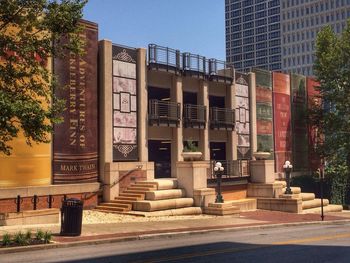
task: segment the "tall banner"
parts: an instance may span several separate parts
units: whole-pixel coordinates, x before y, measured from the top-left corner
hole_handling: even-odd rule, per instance
[[[320,166],[320,159],[316,153],[315,150],[316,139],[317,133],[318,132],[317,128],[310,125],[308,127],[308,131],[309,153],[309,167],[312,171],[316,171]],[[318,97],[320,92],[315,89],[319,84],[317,81],[311,78],[307,77],[307,94],[308,108],[312,107],[315,104],[321,104],[321,98]]]
[[[287,160],[291,161],[292,155],[292,142],[291,140],[292,136],[291,117],[290,94],[290,76],[282,73],[273,72],[273,107],[274,129],[274,137],[275,159],[275,171],[283,174],[283,165]]]
[[[113,71],[112,69],[113,89],[112,93],[113,99],[113,132],[112,130],[113,138],[113,160],[115,161],[138,160],[137,135],[137,53],[137,49],[114,45],[112,47]]]
[[[258,69],[254,69],[256,76],[256,105],[257,127],[257,151],[266,151],[271,152],[270,160],[274,158],[273,125],[272,97],[272,83],[271,74],[269,71]]]
[[[66,100],[66,109],[63,114],[63,122],[54,126],[53,165],[53,184],[78,183],[97,182],[98,178],[98,82],[97,74],[98,54],[98,26],[94,23],[82,20],[81,24],[84,28],[80,35],[81,40],[85,42],[84,51],[84,55],[78,56],[72,53],[67,53],[63,59],[54,59],[54,72],[58,77],[59,85],[67,87],[55,91],[56,96]]]
[[[292,104],[291,102],[292,110],[292,133],[293,165],[293,170],[298,171],[307,171],[309,159],[308,158],[308,140],[307,113],[306,78],[303,76],[295,74],[291,74],[291,88]]]
[[[236,106],[235,112],[236,116],[236,130],[238,138],[237,155],[238,159],[249,159],[251,150],[250,145],[250,121],[249,117],[250,112],[249,97],[248,76],[246,74],[236,73],[235,84],[236,96],[235,94]]]

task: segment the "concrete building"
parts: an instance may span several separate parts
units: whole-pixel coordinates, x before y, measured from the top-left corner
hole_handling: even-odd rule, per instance
[[[225,0],[226,28],[226,53],[227,61],[233,62],[237,70],[248,71],[251,67],[255,67],[272,70],[297,73],[305,75],[313,75],[312,67],[314,60],[315,40],[318,32],[326,25],[330,25],[336,33],[340,34],[346,25],[346,21],[350,16],[350,0],[276,0],[272,1],[264,0],[244,0],[240,1],[234,0]]]

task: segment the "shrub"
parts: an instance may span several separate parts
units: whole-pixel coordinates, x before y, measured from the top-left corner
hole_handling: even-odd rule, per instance
[[[40,229],[38,229],[35,235],[35,238],[40,241],[44,239],[44,232]]]
[[[29,240],[27,240],[25,234],[21,232],[19,232],[15,234],[13,240],[15,243],[22,246],[23,245],[27,245],[29,242]]]
[[[32,239],[32,235],[31,230],[27,230],[25,234],[25,238],[28,240],[31,240]]]
[[[5,233],[2,237],[2,245],[5,246],[9,246],[11,243],[11,235],[7,233]]]
[[[46,244],[51,242],[52,238],[52,233],[50,231],[46,231],[44,234],[44,238],[43,239],[45,244],[46,242]]]

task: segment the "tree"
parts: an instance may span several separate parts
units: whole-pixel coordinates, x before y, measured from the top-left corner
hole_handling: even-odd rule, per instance
[[[60,122],[59,114],[64,108],[64,101],[57,99],[52,91],[58,87],[51,69],[50,62],[52,58],[63,56],[64,51],[69,51],[78,54],[81,50],[82,43],[79,39],[80,28],[77,23],[82,16],[82,10],[87,0],[0,0],[0,152],[10,155],[12,149],[9,143],[22,131],[28,144],[43,142],[49,142],[49,134],[53,132],[53,124]]]
[[[328,171],[336,176],[346,178],[345,182],[347,191],[346,201],[349,205],[350,161],[350,19],[347,26],[341,35],[336,35],[330,26],[326,27],[319,32],[316,42],[316,58],[314,66],[315,75],[319,83],[318,89],[322,103],[315,103],[310,112],[310,120],[312,124],[318,127],[318,145],[317,147],[319,154],[327,160],[328,166]]]

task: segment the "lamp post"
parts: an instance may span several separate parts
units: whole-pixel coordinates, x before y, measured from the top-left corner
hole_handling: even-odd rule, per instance
[[[224,171],[224,167],[222,166],[221,162],[217,162],[215,163],[214,172],[217,178],[217,194],[215,202],[218,203],[224,203],[224,200],[221,194],[221,186],[222,172]]]
[[[290,162],[290,161],[287,160],[283,166],[284,171],[285,173],[287,186],[286,189],[285,194],[293,194],[290,187],[290,175],[293,167]]]
[[[321,220],[324,221],[324,212],[323,195],[323,187],[324,171],[325,163],[323,158],[321,158],[320,176],[320,190],[321,206]]]

